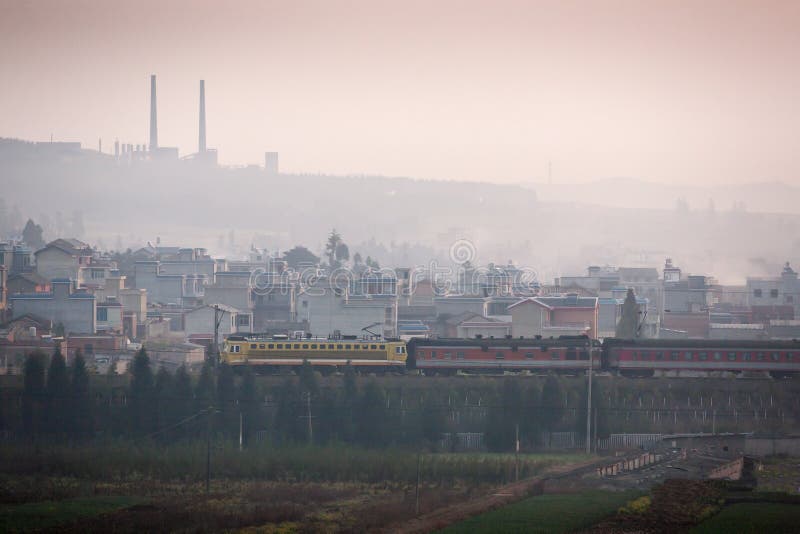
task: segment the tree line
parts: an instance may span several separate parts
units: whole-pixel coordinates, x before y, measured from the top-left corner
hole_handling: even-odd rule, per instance
[[[50,357],[40,352],[29,354],[25,361],[23,387],[17,399],[5,398],[0,425],[5,432],[33,439],[64,437],[84,441],[98,436],[164,442],[204,438],[210,431],[215,439],[242,440],[245,446],[258,439],[280,444],[323,444],[341,443],[373,448],[396,446],[432,449],[442,447],[446,436],[459,431],[483,432],[487,448],[494,451],[513,451],[518,431],[523,448],[536,448],[545,433],[559,431],[585,432],[586,396],[565,390],[557,376],[548,376],[541,387],[510,376],[483,389],[478,397],[460,398],[461,392],[430,389],[415,391],[384,388],[373,379],[359,380],[353,367],[345,366],[340,388],[320,387],[318,375],[307,361],[295,376],[286,376],[280,384],[262,388],[250,367],[237,374],[229,365],[206,363],[194,379],[184,365],[172,373],[162,366],[156,370],[144,348],[136,354],[129,369],[130,379],[113,394],[92,390],[84,357],[78,352],[69,368],[58,349]],[[602,411],[598,421],[601,437],[606,426]],[[595,381],[595,396],[603,396]]]

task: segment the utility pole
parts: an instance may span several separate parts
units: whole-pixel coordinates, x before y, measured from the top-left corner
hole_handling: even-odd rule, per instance
[[[420,512],[420,489],[421,467],[422,461],[421,452],[418,451],[417,463],[417,467],[415,491],[415,516],[419,516]]]
[[[208,409],[207,430],[207,436],[206,434],[207,442],[206,472],[206,493],[209,494],[210,492],[211,466],[211,441],[212,425],[213,409],[210,405]]]
[[[214,304],[214,334],[212,352],[211,356],[212,358],[212,365],[215,370],[217,366],[219,358],[219,327],[221,322],[220,309],[218,304]]]
[[[306,396],[307,404],[308,433],[309,445],[313,445],[313,429],[311,407],[311,392],[309,391]]]
[[[515,481],[519,481],[519,466],[520,468],[519,459],[520,446],[519,433],[519,425],[518,422],[515,426],[515,435],[516,433],[515,440]]]
[[[588,350],[590,359],[589,363],[588,384],[587,414],[586,427],[586,454],[591,454],[591,429],[592,407],[592,377],[594,353],[593,347],[591,347],[591,342],[589,342]]]
[[[243,448],[243,415],[241,411],[240,410],[239,419],[239,451],[242,452]]]

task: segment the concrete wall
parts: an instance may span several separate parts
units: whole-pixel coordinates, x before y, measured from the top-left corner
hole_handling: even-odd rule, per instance
[[[41,276],[49,280],[57,278],[66,278],[76,280],[79,278],[79,266],[77,258],[57,248],[51,247],[40,251],[36,256],[36,272]]]
[[[512,336],[529,338],[543,334],[543,326],[549,322],[549,311],[542,307],[532,303],[514,306],[510,311],[512,318]]]
[[[54,290],[51,294],[43,294],[35,296],[17,295],[9,298],[12,308],[12,319],[27,314],[33,314],[52,321],[53,325],[64,324],[65,332],[82,333],[96,333],[96,300],[94,295],[82,294],[71,294],[68,283],[57,283],[52,285]]]
[[[777,439],[749,437],[745,441],[745,454],[755,456],[766,456],[778,454],[783,454],[793,456],[800,456],[800,437],[776,438]]]

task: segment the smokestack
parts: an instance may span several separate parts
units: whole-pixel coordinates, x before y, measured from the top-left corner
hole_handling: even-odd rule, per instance
[[[199,113],[199,141],[198,152],[202,153],[206,152],[206,126],[205,105],[205,101],[204,80],[200,80],[200,90]]]
[[[156,76],[151,74],[151,98],[150,121],[150,150],[152,151],[158,148],[157,114],[156,84]]]

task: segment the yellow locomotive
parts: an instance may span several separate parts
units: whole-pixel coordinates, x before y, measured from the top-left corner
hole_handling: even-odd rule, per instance
[[[335,339],[323,338],[304,338],[292,339],[287,336],[252,334],[250,335],[230,335],[225,341],[221,356],[223,362],[233,366],[251,365],[268,370],[278,370],[282,368],[298,368],[306,359],[312,366],[331,371],[349,364],[359,370],[380,371],[405,369],[407,355],[405,341],[374,339],[355,339],[353,335]]]

